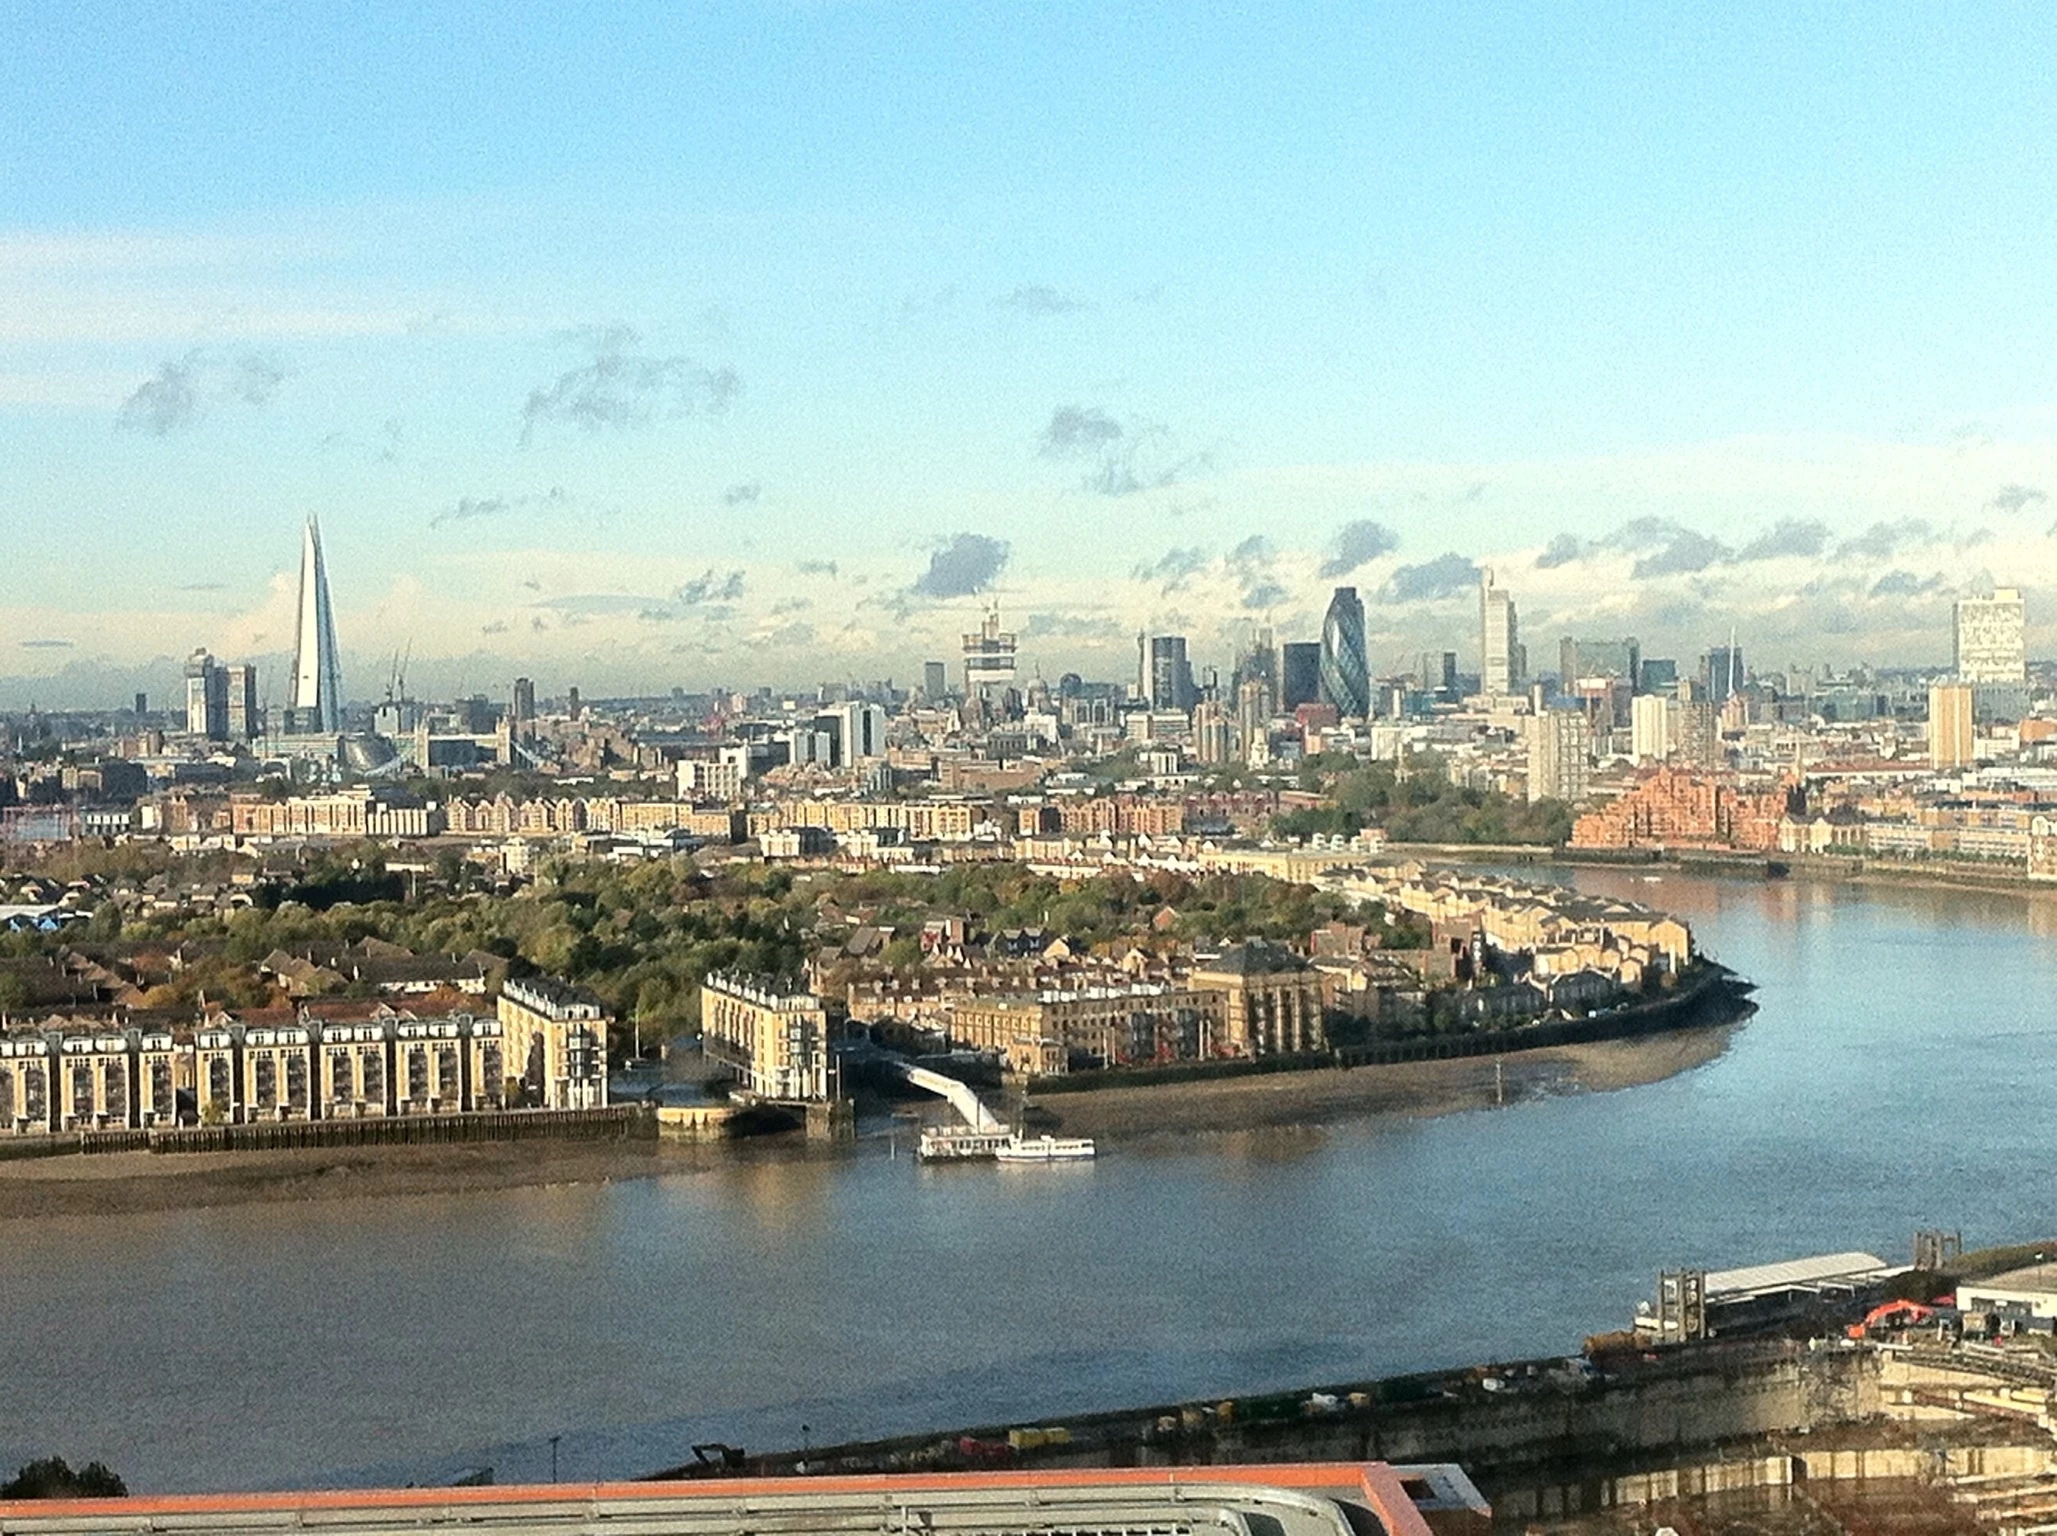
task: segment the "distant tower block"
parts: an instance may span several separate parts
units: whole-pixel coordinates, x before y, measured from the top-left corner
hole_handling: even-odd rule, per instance
[[[1934,1229],[1916,1231],[1914,1242],[1914,1269],[1931,1273],[1947,1273],[1962,1257],[1961,1233]]]
[[[962,635],[966,696],[972,699],[995,699],[1013,684],[1016,674],[1017,635],[1002,630],[999,612],[996,606],[986,614],[980,630]]]
[[[291,703],[297,729],[314,735],[342,730],[343,696],[339,655],[334,632],[331,602],[318,523],[311,514],[304,529],[298,605],[296,653]]]

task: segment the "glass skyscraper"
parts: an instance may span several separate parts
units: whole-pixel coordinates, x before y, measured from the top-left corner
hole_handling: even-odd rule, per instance
[[[294,730],[314,735],[342,730],[343,698],[340,665],[319,529],[316,519],[310,515],[304,530],[296,631],[296,652],[291,704]]]
[[[1323,623],[1320,659],[1320,682],[1322,701],[1333,705],[1343,718],[1365,718],[1371,714],[1364,609],[1354,586],[1336,588]]]

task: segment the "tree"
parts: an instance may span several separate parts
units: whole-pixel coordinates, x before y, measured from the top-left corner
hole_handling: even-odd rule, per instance
[[[38,1500],[124,1497],[128,1494],[124,1481],[99,1461],[91,1461],[75,1471],[61,1458],[47,1458],[29,1462],[20,1469],[12,1480],[0,1485],[0,1500]]]

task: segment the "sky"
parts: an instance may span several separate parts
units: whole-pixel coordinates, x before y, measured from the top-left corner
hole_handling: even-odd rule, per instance
[[[2057,28],[2030,6],[1539,6],[936,4],[828,0],[333,8],[0,0],[0,707],[109,705],[172,686],[187,651],[258,661],[282,704],[301,521],[320,517],[350,694],[379,697],[401,664],[415,694],[504,693],[523,674],[548,696],[914,678],[997,602],[1031,672],[1131,676],[1137,631],[1187,633],[1196,660],[1225,666],[1253,626],[1312,639],[1334,585],[1363,593],[1375,671],[1449,646],[1476,666],[1478,571],[1512,588],[1538,666],[1563,634],[1640,637],[1645,654],[1693,658],[1734,629],[1754,665],[1945,664],[1952,597],[1996,582],[2028,590],[2032,654],[2057,655],[2057,95]]]

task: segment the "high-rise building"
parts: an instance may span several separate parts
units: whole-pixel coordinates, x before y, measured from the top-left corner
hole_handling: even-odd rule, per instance
[[[1590,764],[1589,728],[1583,712],[1550,710],[1535,715],[1528,721],[1528,767],[1527,800],[1532,803],[1549,798],[1574,805],[1585,796]]]
[[[1640,684],[1640,646],[1635,636],[1619,640],[1581,640],[1567,635],[1560,641],[1559,691],[1573,693],[1581,681],[1588,679],[1624,680],[1634,688]]]
[[[1639,694],[1633,700],[1631,706],[1631,754],[1637,762],[1662,762],[1670,756],[1673,746],[1673,729],[1680,706],[1676,699],[1650,694]]]
[[[1164,635],[1151,638],[1149,644],[1149,703],[1153,710],[1184,712],[1192,708],[1197,695],[1184,636]]]
[[[134,696],[134,713],[138,718],[148,714],[148,694],[144,691],[137,691]]]
[[[1519,693],[1525,682],[1525,657],[1519,644],[1517,616],[1511,592],[1495,585],[1492,570],[1483,572],[1480,593],[1481,617],[1481,691],[1489,697],[1505,697]]]
[[[1968,682],[1933,684],[1929,691],[1929,742],[1932,767],[1939,771],[1971,766],[1975,760],[1975,689]]]
[[[939,703],[946,698],[948,691],[946,662],[938,661],[926,661],[924,665],[923,694],[929,704]]]
[[[1367,718],[1371,712],[1364,609],[1354,587],[1337,587],[1324,619],[1320,651],[1320,700],[1334,706],[1342,718]]]
[[[998,607],[987,611],[979,631],[961,635],[967,698],[995,700],[1013,684],[1016,672],[1017,636],[1002,629]]]
[[[1272,631],[1269,627],[1259,627],[1253,632],[1249,644],[1240,651],[1231,677],[1231,691],[1238,691],[1244,683],[1254,680],[1262,681],[1275,692],[1277,687],[1277,660]]]
[[[1976,684],[2019,684],[2026,680],[2025,647],[2025,604],[2018,588],[1998,588],[1989,596],[1960,598],[1954,605],[1954,669],[1957,682]]]
[[[185,665],[187,731],[190,735],[216,741],[226,740],[229,734],[228,719],[229,703],[228,674],[205,649],[196,649]]]
[[[236,664],[225,668],[226,712],[226,733],[231,739],[252,740],[262,735],[262,720],[258,698],[258,669],[253,664]]]
[[[1232,760],[1235,735],[1234,727],[1222,705],[1212,698],[1196,704],[1193,713],[1193,734],[1195,757],[1203,764],[1222,764]]]
[[[1703,658],[1701,672],[1708,700],[1718,711],[1731,695],[1742,687],[1746,677],[1741,649],[1732,639],[1729,645],[1713,647]]]
[[[1709,699],[1704,683],[1695,679],[1680,679],[1676,687],[1677,713],[1671,717],[1670,746],[1674,760],[1687,766],[1712,770],[1727,767],[1727,761],[1722,742],[1720,711]]]
[[[1672,659],[1644,658],[1641,662],[1637,684],[1639,692],[1650,693],[1675,694],[1678,678],[1677,662]]]
[[[534,682],[526,677],[516,677],[512,691],[512,721],[517,729],[532,726],[536,719],[536,704]]]
[[[1261,762],[1269,758],[1269,724],[1272,713],[1272,687],[1263,679],[1251,678],[1242,682],[1237,691],[1236,738],[1240,752],[1246,761]]]
[[[1289,712],[1303,705],[1318,702],[1320,698],[1320,673],[1321,645],[1317,642],[1288,642],[1281,647],[1281,708]]]
[[[304,528],[297,617],[295,668],[291,700],[294,730],[312,735],[342,730],[343,695],[339,654],[335,637],[330,595],[317,519],[310,515]]]
[[[825,732],[831,745],[830,767],[848,767],[885,756],[885,710],[880,706],[860,701],[849,701],[835,706],[816,717],[814,725],[815,732]]]

